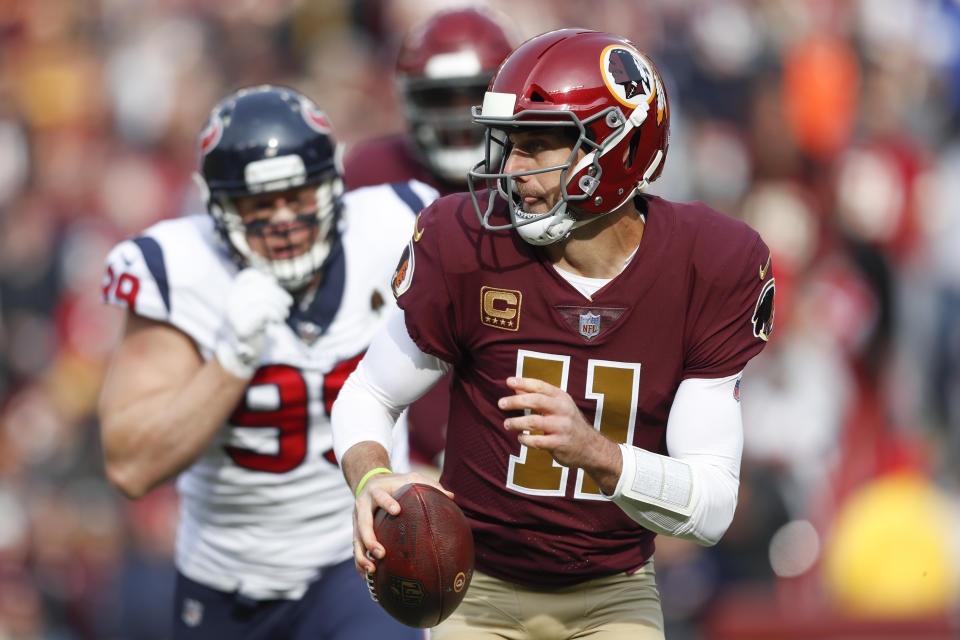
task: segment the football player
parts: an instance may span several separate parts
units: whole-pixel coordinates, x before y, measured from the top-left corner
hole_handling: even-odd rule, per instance
[[[263,86],[239,90],[216,105],[200,138],[200,182],[210,213],[161,222],[115,247],[108,257],[103,292],[105,300],[126,310],[126,330],[114,353],[99,403],[106,469],[111,483],[133,499],[176,476],[182,510],[176,546],[175,638],[414,638],[420,635],[387,616],[356,583],[351,556],[352,497],[333,455],[329,415],[334,399],[373,336],[396,308],[388,284],[417,212],[437,196],[432,187],[413,181],[343,193],[338,147],[328,119],[308,98],[286,87]]]
[[[432,185],[444,195],[466,190],[467,173],[483,156],[483,129],[472,122],[470,109],[482,101],[484,93],[498,66],[513,48],[506,32],[492,14],[478,8],[464,8],[439,12],[411,31],[402,40],[395,67],[396,84],[403,103],[408,132],[360,143],[350,149],[345,158],[345,182],[348,188],[406,180],[413,178]]]
[[[752,228],[701,203],[679,204],[643,193],[662,170],[668,146],[670,111],[663,83],[651,60],[628,40],[601,32],[567,29],[540,35],[519,46],[499,69],[474,120],[487,128],[486,158],[470,175],[490,187],[440,199],[421,214],[393,285],[401,310],[378,335],[341,392],[333,412],[334,441],[346,479],[357,492],[354,547],[357,570],[371,574],[386,551],[372,532],[373,510],[399,511],[391,492],[410,481],[432,482],[420,475],[390,472],[390,428],[398,411],[451,368],[456,368],[443,474],[436,486],[449,490],[472,524],[476,548],[476,572],[461,607],[431,632],[434,639],[576,637],[663,638],[663,621],[653,564],[654,536],[662,534],[712,546],[731,524],[737,500],[742,440],[739,382],[745,365],[764,347],[773,327],[774,280],[767,246]],[[628,90],[615,73],[625,54],[647,80]],[[507,135],[501,155],[492,149]]]
[[[405,36],[401,44],[396,63],[396,83],[403,101],[408,129],[406,133],[363,142],[349,150],[345,159],[345,181],[348,188],[415,179],[434,186],[443,194],[465,191],[468,171],[483,157],[483,128],[472,122],[470,108],[482,102],[484,93],[498,66],[512,50],[510,39],[505,30],[491,13],[475,8],[463,8],[438,12]],[[411,462],[424,470],[441,464],[452,376],[448,376],[408,410]]]

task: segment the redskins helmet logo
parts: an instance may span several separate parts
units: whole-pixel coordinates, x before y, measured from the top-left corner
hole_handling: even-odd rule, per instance
[[[600,65],[605,84],[617,101],[632,110],[644,102],[651,106],[656,98],[657,120],[658,127],[663,120],[665,106],[664,92],[658,75],[653,71],[653,67],[641,53],[627,46],[618,44],[606,47],[601,54]]]
[[[204,156],[214,149],[219,143],[222,137],[223,131],[223,124],[219,113],[214,113],[211,117],[208,123],[200,135],[200,147],[201,155]]]
[[[329,119],[324,112],[320,110],[311,102],[305,99],[301,99],[301,113],[306,123],[314,130],[320,133],[329,134],[332,132],[332,125]]]

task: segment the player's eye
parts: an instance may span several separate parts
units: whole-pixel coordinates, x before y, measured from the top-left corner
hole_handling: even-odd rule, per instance
[[[246,221],[245,224],[247,232],[253,234],[262,234],[270,224],[269,218],[258,218],[252,220]]]

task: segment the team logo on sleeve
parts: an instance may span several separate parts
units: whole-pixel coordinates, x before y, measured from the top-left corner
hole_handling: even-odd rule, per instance
[[[752,318],[753,330],[753,335],[767,342],[773,329],[774,324],[775,308],[774,298],[775,290],[775,278],[771,278],[771,280],[766,282],[763,286],[759,295]]]
[[[519,327],[519,320],[522,297],[521,291],[482,286],[481,291],[481,323],[486,326],[504,330],[516,332]]]
[[[410,288],[414,270],[414,258],[413,243],[411,240],[407,245],[402,254],[394,275],[392,281],[392,291],[396,299]]]

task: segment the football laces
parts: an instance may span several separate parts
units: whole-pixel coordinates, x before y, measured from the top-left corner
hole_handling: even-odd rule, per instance
[[[365,573],[365,578],[367,586],[371,599],[375,602],[379,602],[376,590],[375,581],[372,574],[368,573]]]
[[[370,597],[375,602],[379,602],[376,587],[375,580],[373,574],[365,572],[364,575]],[[369,549],[364,554],[372,561],[376,561]]]

